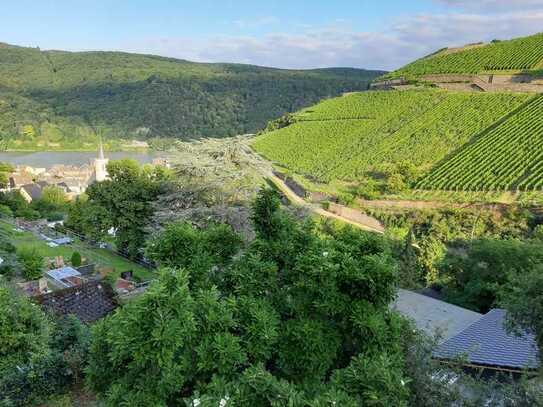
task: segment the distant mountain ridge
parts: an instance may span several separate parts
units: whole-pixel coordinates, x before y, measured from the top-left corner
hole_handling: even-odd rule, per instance
[[[99,131],[104,137],[148,138],[157,137],[194,138],[205,137],[216,137],[255,132],[263,127],[269,120],[315,103],[323,98],[337,96],[345,92],[365,90],[370,82],[385,72],[343,68],[304,70],[285,70],[247,65],[198,63],[159,56],[99,51],[85,52],[45,51],[0,43],[0,135],[11,149],[34,145],[44,148],[59,145],[76,147],[94,142]]]

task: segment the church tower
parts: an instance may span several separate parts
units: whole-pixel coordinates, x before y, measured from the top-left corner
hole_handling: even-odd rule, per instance
[[[100,137],[99,152],[99,157],[94,161],[95,173],[95,179],[97,182],[101,182],[107,179],[108,175],[107,170],[107,165],[110,159],[106,159],[104,155],[102,141]]]

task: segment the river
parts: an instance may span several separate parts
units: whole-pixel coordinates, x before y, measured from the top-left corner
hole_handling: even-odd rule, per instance
[[[79,166],[91,163],[97,156],[97,152],[0,152],[0,162],[6,162],[15,166],[22,165],[26,165],[37,168],[50,168],[55,165],[62,164]],[[114,160],[125,158],[130,158],[134,159],[142,164],[150,163],[160,155],[154,152],[106,152],[105,157]]]

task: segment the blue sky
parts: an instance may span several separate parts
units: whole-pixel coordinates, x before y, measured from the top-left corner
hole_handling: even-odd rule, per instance
[[[438,48],[494,38],[505,38],[537,32],[543,28],[543,0],[386,0],[376,1],[354,0],[274,0],[224,0],[220,1],[204,0],[16,0],[2,5],[0,17],[0,41],[20,45],[39,46],[43,49],[88,50],[122,50],[132,52],[143,52],[207,62],[237,62],[289,68],[307,68],[331,66],[351,66],[365,68],[392,69]]]

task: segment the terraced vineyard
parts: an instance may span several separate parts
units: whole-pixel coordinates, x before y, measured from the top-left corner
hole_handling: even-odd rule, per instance
[[[413,90],[400,92],[366,92],[325,101],[314,107],[303,110],[296,115],[297,122],[285,128],[260,136],[254,143],[254,148],[267,158],[297,173],[324,181],[339,179],[348,181],[358,180],[369,172],[377,170],[388,163],[392,164],[407,160],[420,167],[428,169],[482,131],[527,100],[530,96],[522,94],[497,94],[450,92],[435,90]]]
[[[518,190],[526,191],[543,190],[543,96],[537,96],[528,105],[482,135],[456,153],[453,157],[441,164],[420,181],[417,187],[421,189],[475,191]]]
[[[532,36],[494,43],[485,46],[452,53],[441,53],[418,60],[386,76],[387,78],[412,77],[430,74],[473,74],[488,71],[497,71],[510,70],[514,71],[536,69],[543,61],[543,32]]]

